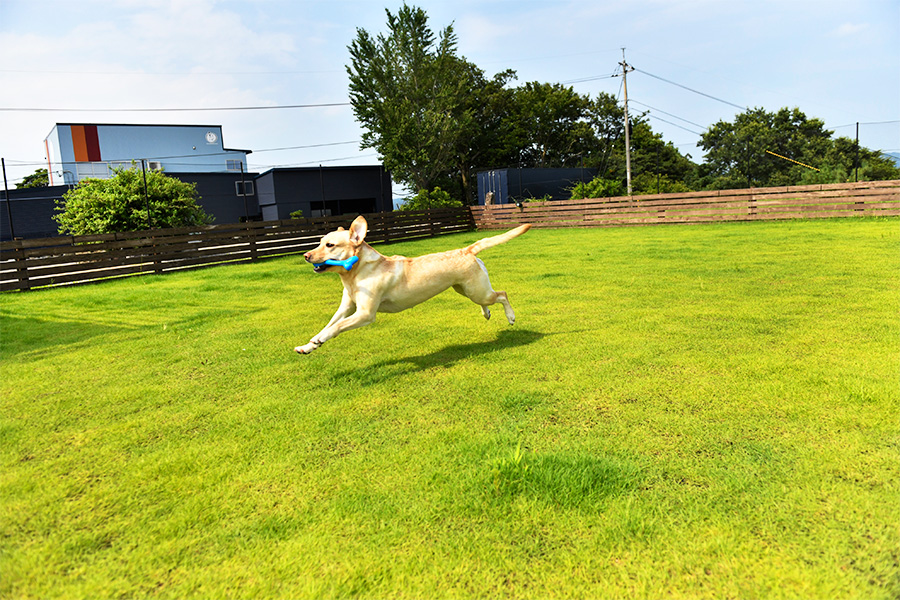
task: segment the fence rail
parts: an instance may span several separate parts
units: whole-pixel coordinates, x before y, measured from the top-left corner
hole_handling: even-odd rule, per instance
[[[867,216],[900,216],[900,181],[889,181],[686,193],[569,201],[527,202],[520,208],[514,205],[481,206],[461,209],[380,213],[366,215],[369,225],[367,241],[378,243],[405,241],[470,230],[510,228],[526,222],[538,227],[601,227],[677,223]],[[316,246],[321,236],[339,226],[349,226],[350,216],[262,222],[88,236],[69,236],[0,242],[0,291],[22,290],[152,273],[163,273],[218,264],[237,263],[306,252]]]
[[[900,216],[900,180],[889,181],[712,191],[568,201],[526,202],[520,207],[511,204],[471,207],[478,229],[496,229],[509,228],[521,223],[529,223],[537,227],[602,227],[675,223],[698,223],[781,219],[868,216]]]
[[[0,242],[0,291],[25,290],[37,287],[62,285],[144,274],[161,273],[205,266],[251,261],[306,252],[317,245],[321,236],[339,226],[349,227],[351,216],[204,226],[200,228],[171,229],[84,236],[69,236]],[[468,209],[445,209],[426,211],[403,211],[365,215],[369,225],[367,241],[375,243],[398,242],[470,230],[476,226]]]

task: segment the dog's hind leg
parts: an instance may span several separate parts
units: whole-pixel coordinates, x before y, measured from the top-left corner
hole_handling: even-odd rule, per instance
[[[478,273],[473,275],[470,280],[453,286],[455,291],[465,296],[482,307],[484,318],[489,319],[491,315],[489,307],[497,303],[503,305],[506,317],[510,325],[514,324],[516,318],[506,293],[502,291],[495,291],[491,286],[486,268],[480,259],[476,259],[480,268]]]

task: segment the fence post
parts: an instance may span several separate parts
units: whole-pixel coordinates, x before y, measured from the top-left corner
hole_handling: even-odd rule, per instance
[[[20,247],[13,250],[14,258],[16,266],[16,277],[19,283],[19,289],[26,290],[31,289],[27,262],[24,249]]]
[[[249,227],[249,225],[245,225],[245,233],[249,235],[249,240],[250,260],[253,261],[259,260],[258,259],[257,237],[259,233],[259,229]]]

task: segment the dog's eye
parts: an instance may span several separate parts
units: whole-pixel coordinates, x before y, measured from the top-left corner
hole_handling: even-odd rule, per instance
[[[326,243],[326,247],[329,248],[335,247],[334,246],[334,244],[332,243]]]

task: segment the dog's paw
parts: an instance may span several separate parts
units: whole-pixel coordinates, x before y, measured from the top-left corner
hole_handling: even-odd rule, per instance
[[[311,342],[305,345],[299,346],[294,348],[295,352],[302,354],[309,354],[319,347],[315,344]]]

